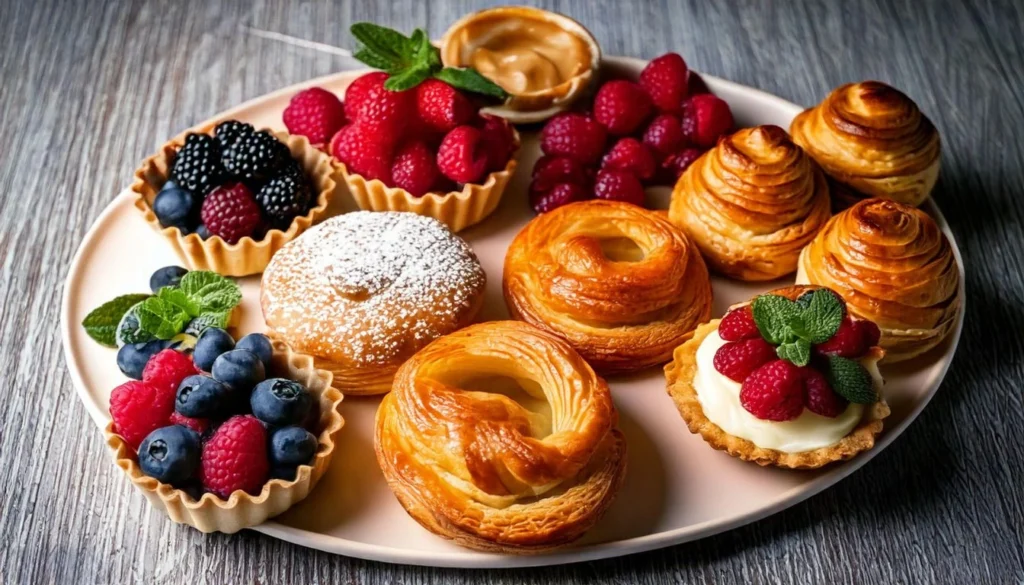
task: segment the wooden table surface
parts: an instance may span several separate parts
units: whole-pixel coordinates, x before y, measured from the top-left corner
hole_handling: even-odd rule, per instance
[[[1024,87],[1024,2],[755,2],[566,0],[545,3],[580,20],[593,30],[606,52],[650,58],[672,49],[684,55],[692,67],[805,104],[813,104],[842,82],[878,78],[912,95],[940,129],[943,140],[942,175],[935,197],[948,218],[966,262],[967,315],[960,350],[936,398],[904,435],[863,469],[823,494],[763,521],[696,543],[582,566],[510,571],[464,571],[395,566],[318,553],[252,533],[205,536],[154,513],[111,463],[99,434],[76,397],[66,368],[58,329],[59,299],[69,262],[90,224],[129,179],[138,162],[176,132],[229,107],[283,86],[353,66],[348,60],[252,36],[244,25],[351,48],[347,25],[367,19],[407,30],[419,25],[438,37],[455,18],[482,3],[470,1],[231,0],[169,1],[4,0],[0,2],[0,366],[4,383],[0,412],[0,583],[418,583],[422,582],[553,583],[697,582],[1024,583],[1024,408],[1021,396],[1024,368],[1022,263]]]

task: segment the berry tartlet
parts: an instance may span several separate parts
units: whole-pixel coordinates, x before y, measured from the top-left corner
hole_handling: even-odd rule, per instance
[[[691,432],[701,435],[708,444],[735,457],[761,465],[797,469],[809,469],[848,459],[872,447],[890,410],[881,393],[883,381],[876,365],[885,353],[878,345],[879,329],[871,322],[850,316],[842,299],[829,289],[809,286],[791,286],[762,295],[747,303],[735,306],[722,318],[698,327],[692,339],[677,348],[672,362],[665,367],[669,393]]]
[[[173,521],[192,526],[203,532],[237,532],[281,513],[306,497],[321,479],[333,456],[337,435],[345,422],[338,411],[343,395],[332,387],[332,374],[315,368],[311,357],[293,352],[287,345],[253,333],[236,341],[222,329],[210,328],[200,336],[192,355],[167,348],[148,359],[141,380],[131,380],[112,390],[110,409],[112,420],[104,432],[117,464],[155,508],[165,511]]]
[[[338,187],[330,157],[312,146],[306,137],[267,130],[257,130],[249,124],[228,120],[186,132],[163,145],[159,152],[147,158],[136,172],[132,190],[136,195],[135,206],[153,228],[162,234],[190,269],[212,271],[229,276],[260,274],[277,250],[325,216]]]

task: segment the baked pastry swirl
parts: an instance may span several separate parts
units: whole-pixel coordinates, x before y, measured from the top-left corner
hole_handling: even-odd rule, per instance
[[[624,478],[626,448],[608,386],[564,340],[522,322],[500,321],[474,325],[434,341],[407,361],[397,372],[392,392],[384,398],[376,414],[374,443],[378,461],[391,489],[411,516],[430,531],[468,548],[507,553],[538,553],[573,541],[594,525],[613,500]],[[514,381],[526,397],[517,402],[502,381]]]
[[[882,332],[880,344],[886,351],[885,362],[894,362],[912,358],[936,346],[955,326],[961,305],[959,269],[950,243],[934,221],[922,211],[893,201],[870,199],[861,202],[835,216],[801,254],[797,282],[826,286],[838,292],[846,301],[850,312],[876,323]]]
[[[407,358],[434,339],[470,324],[481,306],[486,277],[470,246],[436,219],[403,212],[356,212],[334,217],[314,227],[276,253],[264,273],[261,285],[261,306],[270,333],[301,352],[314,356],[316,367],[333,372],[335,386],[345,394],[377,394],[389,391],[395,371]]]
[[[507,306],[512,316],[564,337],[599,372],[611,374],[638,370],[667,361],[675,347],[689,338],[696,326],[710,317],[712,292],[707,269],[695,245],[661,214],[626,203],[594,200],[567,205],[534,218],[514,239],[505,257],[503,290]]]
[[[717,145],[698,159],[684,172],[673,191],[669,215],[671,221],[685,230],[697,244],[712,270],[732,278],[747,281],[772,280],[795,271],[800,251],[826,222],[830,214],[828,188],[824,174],[805,152],[793,142],[782,128],[770,125],[744,129],[719,140]]]
[[[935,127],[910,98],[898,90],[878,81],[864,81],[835,88],[818,106],[805,110],[794,118],[790,130],[796,143],[800,145],[818,162],[837,184],[832,194],[837,209],[845,208],[862,198],[875,197],[893,200],[917,207],[926,199],[937,181],[940,164],[940,137]]]

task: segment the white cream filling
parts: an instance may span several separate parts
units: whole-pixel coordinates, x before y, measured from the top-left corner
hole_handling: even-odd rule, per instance
[[[706,417],[727,433],[750,441],[759,447],[790,453],[799,453],[833,445],[851,432],[863,417],[864,405],[850,404],[845,411],[835,418],[824,417],[805,409],[800,416],[791,421],[779,422],[759,419],[745,409],[740,402],[741,385],[718,372],[714,367],[713,362],[716,351],[726,343],[715,330],[704,339],[697,351],[697,369],[693,382],[693,386]],[[862,360],[862,364],[867,368],[874,382],[876,391],[880,392],[883,382],[875,361]]]

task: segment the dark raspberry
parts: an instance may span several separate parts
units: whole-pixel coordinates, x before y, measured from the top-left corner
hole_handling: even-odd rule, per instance
[[[217,125],[213,131],[223,153],[240,138],[252,134],[255,130],[252,125],[234,120],[227,120]]]
[[[256,194],[256,201],[267,218],[277,227],[286,227],[297,216],[303,214],[308,207],[311,195],[309,186],[304,177],[288,174],[284,174],[269,180]]]
[[[204,134],[188,134],[185,143],[175,156],[171,173],[171,179],[178,184],[201,198],[222,183],[225,177],[225,169],[221,161],[221,147],[214,137]]]
[[[825,375],[812,367],[801,368],[804,380],[804,403],[808,410],[822,416],[833,418],[844,412],[849,404],[847,400],[835,393],[829,385]]]
[[[289,156],[288,148],[275,137],[267,131],[260,131],[238,137],[237,141],[228,148],[223,157],[224,166],[228,172],[247,182],[262,182],[275,175],[277,170]]]

